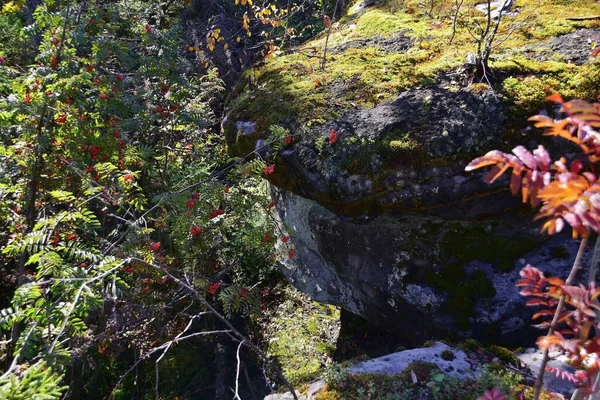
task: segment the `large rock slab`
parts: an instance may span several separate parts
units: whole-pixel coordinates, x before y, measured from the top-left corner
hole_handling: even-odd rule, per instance
[[[563,238],[555,238],[551,245],[542,246],[544,239],[539,233],[539,227],[531,222],[532,212],[509,193],[506,182],[501,180],[491,187],[483,182],[483,172],[467,173],[463,169],[470,159],[493,148],[507,145],[502,135],[506,109],[495,93],[488,91],[478,93],[454,92],[435,87],[405,91],[395,101],[348,113],[322,126],[307,128],[294,144],[282,148],[277,152],[275,173],[268,176],[283,228],[289,232],[299,257],[283,264],[282,270],[294,285],[318,301],[335,304],[363,317],[373,324],[403,334],[407,345],[418,346],[429,338],[474,337],[480,340],[510,344],[529,337],[520,330],[529,325],[530,311],[523,307],[524,302],[515,286],[519,270],[528,262],[560,277],[568,267],[576,247],[564,249]],[[330,129],[337,131],[337,140],[329,144]],[[538,332],[529,332],[532,341]]]
[[[470,221],[444,218],[411,212],[395,215],[386,214],[374,217],[366,225],[345,221],[316,201],[273,187],[272,192],[285,228],[290,234],[299,256],[282,264],[282,270],[294,286],[318,301],[337,305],[363,317],[378,327],[397,332],[409,346],[418,346],[430,338],[474,337],[481,341],[509,344],[533,342],[539,331],[522,329],[529,327],[531,311],[524,306],[524,301],[514,284],[519,277],[517,272],[528,263],[542,267],[551,274],[562,276],[572,262],[576,246],[564,247],[564,238],[556,237],[536,250],[538,235],[537,229],[530,227],[529,218],[505,212],[501,219]]]
[[[423,361],[437,365],[441,372],[449,376],[459,379],[476,379],[481,372],[481,368],[468,358],[464,352],[451,347],[441,342],[436,342],[428,347],[406,350],[363,362],[353,366],[348,369],[351,374],[381,374],[394,375],[402,373],[412,363],[418,361]]]

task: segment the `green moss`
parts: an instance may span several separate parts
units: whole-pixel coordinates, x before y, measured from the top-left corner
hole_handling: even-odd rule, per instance
[[[306,296],[288,286],[281,294],[283,298],[277,309],[265,320],[261,322],[263,332],[269,339],[267,346],[267,353],[277,358],[285,376],[292,384],[297,385],[308,382],[319,376],[323,368],[330,360],[335,348],[340,315],[339,310],[332,306],[319,304],[311,301]]]
[[[473,339],[468,339],[458,345],[457,347],[462,350],[469,352],[476,352],[477,350],[482,348],[482,346],[477,340]]]
[[[513,351],[501,346],[495,345],[491,345],[486,348],[486,352],[487,351],[502,361],[509,364],[520,365],[520,361]]]
[[[440,355],[443,360],[450,361],[454,360],[456,358],[454,354],[451,350],[444,350]]]
[[[490,86],[488,84],[484,83],[475,83],[470,86],[470,91],[473,93],[478,93],[485,92],[489,90],[490,90]]]
[[[419,16],[403,13],[392,13],[384,9],[376,9],[366,13],[357,20],[354,36],[365,37],[379,35],[385,36],[390,36],[395,33],[402,30],[406,30],[408,26],[413,26],[421,22],[416,18]]]
[[[440,244],[443,253],[448,255],[448,260],[454,260],[455,263],[462,264],[472,260],[477,260],[486,262],[495,263],[500,270],[507,272],[513,269],[515,261],[521,256],[527,252],[533,250],[536,246],[536,241],[533,239],[528,239],[521,237],[511,237],[497,236],[490,230],[480,224],[476,226],[458,226],[454,229],[450,228],[444,233],[440,239]]]
[[[339,375],[340,379],[328,383],[326,390],[317,395],[317,399],[390,399],[409,400],[420,399],[425,400],[448,399],[474,400],[483,395],[485,391],[493,387],[497,387],[512,400],[518,398],[518,394],[524,391],[528,394],[532,389],[524,384],[524,377],[519,373],[497,364],[484,365],[482,375],[477,379],[458,380],[441,372],[435,364],[419,361],[410,364],[401,374],[393,376],[378,374],[352,375]],[[540,399],[549,399],[548,394],[545,392]]]
[[[424,227],[419,237],[414,237],[415,243],[411,247],[411,256],[417,258],[426,252],[430,257],[432,248],[439,248],[436,258],[443,267],[437,271],[431,267],[411,272],[405,279],[406,283],[414,283],[428,285],[448,294],[448,303],[452,314],[456,319],[459,326],[464,327],[468,326],[469,317],[474,316],[474,303],[476,299],[491,298],[496,295],[496,291],[492,283],[486,276],[484,271],[479,270],[469,273],[464,269],[464,265],[471,261],[476,260],[490,263],[501,271],[508,271],[513,269],[517,259],[527,252],[531,251],[536,248],[537,243],[534,238],[498,236],[492,225],[482,223],[474,224],[455,222],[448,222],[444,224],[431,224]]]

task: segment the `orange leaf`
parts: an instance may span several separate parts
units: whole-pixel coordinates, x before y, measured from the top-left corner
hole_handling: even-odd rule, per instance
[[[546,100],[552,102],[563,104],[564,102],[564,101],[562,97],[559,93],[555,93],[551,95],[547,97],[546,96]]]

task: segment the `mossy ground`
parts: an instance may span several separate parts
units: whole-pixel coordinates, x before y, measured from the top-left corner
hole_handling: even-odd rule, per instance
[[[311,301],[308,297],[287,285],[284,289],[277,289],[275,295],[281,299],[276,308],[266,312],[266,317],[261,322],[263,335],[269,339],[266,345],[268,355],[276,358],[286,378],[294,385],[302,385],[318,377],[322,369],[331,362],[339,330],[340,310],[332,306],[321,304]]]
[[[410,400],[449,399],[474,400],[483,395],[485,391],[493,387],[499,388],[501,392],[508,395],[507,400],[515,400],[519,398],[519,394],[525,394],[526,398],[531,398],[532,388],[524,384],[525,380],[521,374],[500,364],[494,363],[485,365],[481,376],[477,379],[469,379],[462,381],[443,374],[435,364],[424,362],[414,362],[403,373],[392,376],[377,374],[355,375],[347,375],[338,369],[326,375],[327,386],[325,391],[318,394],[317,400],[360,399],[387,399]],[[541,398],[545,400],[559,399],[543,391]]]
[[[388,37],[403,31],[413,39],[414,45],[404,53],[387,52],[379,47],[351,48],[344,52],[328,55],[326,69],[320,68],[325,41],[325,33],[288,53],[275,53],[251,73],[254,84],[246,88],[246,92],[232,102],[232,114],[257,123],[257,135],[264,134],[270,125],[292,120],[300,125],[322,120],[330,120],[355,107],[370,107],[378,103],[393,99],[401,90],[436,82],[442,73],[458,69],[465,62],[467,53],[475,51],[476,45],[466,28],[459,28],[451,45],[452,25],[450,2],[437,1],[432,15],[426,15],[417,2],[382,1],[354,15],[351,10],[341,18],[329,39],[329,48],[354,40],[377,35]],[[571,1],[563,0],[542,0],[538,2],[518,0],[513,8],[519,11],[518,16],[504,16],[498,35],[497,46],[492,55],[491,67],[497,78],[493,87],[512,104],[521,121],[544,105],[544,99],[549,93],[560,92],[568,98],[594,99],[597,94],[600,68],[597,64],[576,66],[565,61],[557,54],[545,61],[539,61],[526,49],[535,48],[549,38],[585,27],[594,28],[600,27],[599,21],[569,21],[564,18],[571,16],[587,16],[600,14],[600,4],[592,0]],[[483,22],[484,13],[469,11],[472,20]],[[471,10],[475,1],[465,1],[464,10]],[[480,86],[473,86],[470,90],[483,90]]]

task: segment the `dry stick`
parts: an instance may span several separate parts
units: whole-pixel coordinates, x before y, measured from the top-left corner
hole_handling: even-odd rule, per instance
[[[226,334],[230,332],[227,330],[217,330],[213,331],[207,331],[199,332],[195,333],[172,340],[168,342],[151,350],[136,361],[133,366],[128,369],[120,378],[115,385],[111,393],[108,398],[112,399],[116,390],[118,389],[124,380],[133,370],[137,368],[140,363],[155,353],[166,348],[172,344],[177,343],[181,341],[195,337],[202,336],[225,333]]]
[[[598,264],[600,261],[600,235],[599,235],[596,240],[592,258],[588,275],[587,283],[595,282],[596,278],[597,268],[598,270]]]
[[[595,282],[595,279],[598,267],[598,263],[600,260],[600,236],[598,236],[595,245],[589,271],[588,272],[588,276],[587,283]],[[598,390],[600,383],[600,374],[597,373],[594,382],[592,390],[592,394],[595,394]],[[569,400],[580,400],[582,393],[581,389],[577,388]],[[590,397],[591,400],[595,397]]]
[[[543,383],[546,366],[549,360],[549,349],[547,346],[543,352],[542,362],[539,369],[534,388],[534,393],[533,400],[538,400],[540,395]],[[574,280],[578,270],[580,269],[581,260],[588,242],[588,238],[587,236],[582,239],[574,263],[567,279],[563,285],[570,285]],[[557,308],[547,334],[546,338],[552,335],[556,329],[561,312],[565,302],[565,294],[563,293],[560,298]]]
[[[456,0],[455,5],[456,3],[456,11],[453,19],[452,34],[452,35],[449,42],[451,45],[456,35],[456,28],[460,10],[462,7],[464,0]]]
[[[129,259],[143,264],[162,272],[184,289],[199,300],[204,306],[207,309],[231,331],[239,340],[243,341],[245,345],[255,352],[260,358],[269,363],[281,380],[290,390],[294,400],[298,400],[296,393],[290,382],[286,379],[278,365],[263,352],[260,348],[250,341],[240,332],[223,316],[198,292],[193,288],[172,274],[166,269],[138,258],[133,257]]]
[[[170,348],[172,344],[183,336],[183,334],[187,332],[191,327],[196,317],[194,315],[189,321],[187,325],[172,341],[168,342],[168,345],[164,349],[163,353],[159,356],[155,363],[155,396],[157,400],[159,399],[159,364],[166,354]]]
[[[236,356],[237,362],[236,376],[235,385],[235,392],[234,399],[241,400],[240,396],[239,395],[239,376],[241,363],[240,356],[240,350],[242,346],[244,343],[243,339],[239,344],[237,350]]]
[[[593,20],[600,19],[600,15],[596,15],[598,16],[580,17],[569,17],[565,18],[566,20],[573,21],[580,21]]]
[[[340,0],[336,0],[336,1],[329,26],[327,34],[326,39],[324,51],[322,65],[322,70],[325,70],[326,62],[326,58],[328,46],[328,43],[332,28],[335,21],[335,15],[338,7],[339,1]]]

